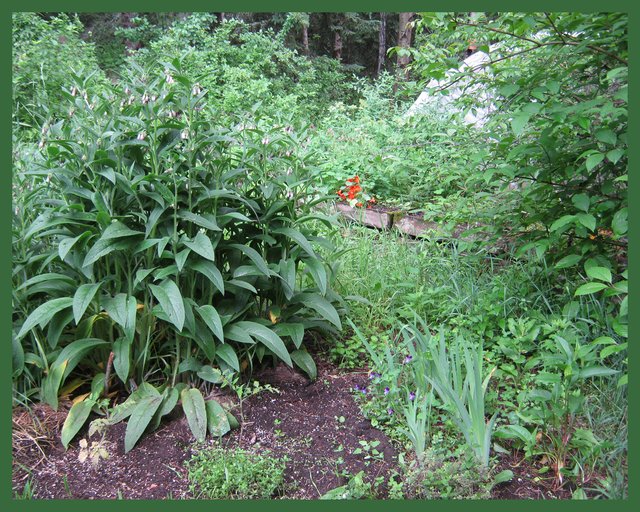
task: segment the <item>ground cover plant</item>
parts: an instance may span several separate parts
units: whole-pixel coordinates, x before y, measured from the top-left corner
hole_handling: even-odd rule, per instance
[[[12,338],[14,498],[376,499],[627,498],[628,203],[627,198],[627,19],[619,13],[400,13],[396,47],[387,52],[390,13],[108,13],[15,13],[13,20]],[[459,69],[460,61],[478,49],[489,56],[478,69]],[[379,29],[380,49],[376,63],[359,45]],[[406,113],[426,84],[433,99],[418,115]],[[404,218],[426,226],[408,234],[397,227]],[[385,214],[390,223],[366,227],[366,216]],[[465,113],[488,112],[481,123],[468,124]]]

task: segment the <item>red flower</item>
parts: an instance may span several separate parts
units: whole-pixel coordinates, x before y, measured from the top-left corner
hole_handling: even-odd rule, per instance
[[[359,202],[357,203],[356,204],[357,207],[362,207],[363,205],[363,203]]]

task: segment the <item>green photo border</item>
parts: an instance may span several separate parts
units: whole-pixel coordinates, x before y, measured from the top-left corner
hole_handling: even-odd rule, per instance
[[[12,177],[11,94],[11,15],[12,11],[75,12],[181,11],[264,12],[311,11],[316,12],[378,11],[382,12],[421,11],[563,11],[596,12],[629,12],[629,36],[631,48],[636,49],[640,31],[640,9],[629,1],[598,2],[591,0],[576,0],[527,2],[443,0],[424,2],[412,0],[326,0],[321,3],[311,1],[271,0],[260,2],[256,0],[216,1],[210,2],[186,0],[178,4],[165,0],[151,2],[115,0],[105,3],[70,0],[62,1],[23,0],[2,5],[0,35],[3,49],[0,62],[4,70],[2,83],[2,148],[7,164],[6,170],[0,173],[0,193],[6,196],[0,204],[9,222],[0,224],[1,235],[0,265],[7,287],[0,287],[0,311],[6,323],[0,322],[6,334],[5,346],[10,347],[11,305],[11,181]],[[363,511],[380,510],[425,510],[432,507],[442,510],[478,510],[507,511],[550,510],[561,507],[565,510],[637,510],[640,494],[633,484],[637,481],[638,469],[629,463],[629,496],[628,500],[602,501],[567,501],[550,504],[541,500],[531,501],[365,501],[333,502],[280,500],[231,502],[190,501],[96,501],[91,503],[81,500],[41,500],[21,501],[13,500],[11,486],[11,395],[8,391],[0,396],[1,408],[9,413],[0,420],[0,437],[4,447],[0,466],[1,502],[11,510],[85,510],[90,505],[92,512],[111,510],[114,505],[139,512],[148,506],[158,510],[217,510],[297,510],[301,505],[305,510],[326,510],[327,506],[341,510]],[[637,425],[638,405],[633,397],[637,397],[636,381],[632,376],[629,391],[629,423]],[[630,267],[638,267],[633,257],[640,229],[633,220],[629,229]],[[11,389],[11,359],[9,349],[5,356],[0,358],[0,374],[6,379],[7,391]],[[634,460],[639,433],[629,429],[629,458]],[[635,84],[639,79],[637,54],[632,51],[630,83]],[[635,363],[639,349],[632,339],[629,347],[630,373],[634,373]],[[639,179],[632,175],[630,179],[630,196],[640,196]],[[631,220],[640,212],[640,202],[629,200],[629,211]],[[634,164],[638,161],[639,146],[629,144],[630,162]],[[630,123],[630,141],[634,140],[640,133],[634,121]],[[635,97],[631,95],[631,115],[638,120]],[[630,314],[631,331],[636,332],[637,316]],[[631,311],[638,311],[640,307],[632,300]]]

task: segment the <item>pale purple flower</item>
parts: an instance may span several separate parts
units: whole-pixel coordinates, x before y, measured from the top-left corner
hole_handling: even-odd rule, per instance
[[[415,399],[416,395],[413,391],[409,393],[409,398],[412,402]]]
[[[385,387],[384,391],[384,395],[388,395],[390,391],[389,387]]]
[[[388,412],[389,415],[393,415],[394,414],[394,410],[391,408],[389,408],[387,412]]]
[[[411,355],[407,355],[404,360],[404,364],[410,363],[409,362],[412,360],[412,356]]]

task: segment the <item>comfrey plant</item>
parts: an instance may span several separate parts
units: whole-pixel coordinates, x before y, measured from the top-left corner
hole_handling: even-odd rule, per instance
[[[181,73],[179,60],[152,69],[132,68],[135,77],[103,94],[88,90],[80,76],[64,95],[70,104],[67,118],[51,120],[43,129],[38,157],[18,167],[26,170],[18,181],[29,186],[23,194],[16,193],[17,210],[27,216],[14,233],[14,356],[16,380],[29,376],[31,385],[39,386],[42,399],[57,409],[59,391],[71,374],[90,383],[92,375],[103,374],[104,385],[91,400],[107,395],[109,390],[132,396],[109,416],[112,422],[130,417],[125,446],[129,451],[149,425],[156,426],[180,401],[196,439],[218,432],[226,416],[217,402],[205,400],[200,389],[221,383],[220,372],[237,372],[273,357],[290,366],[296,364],[313,379],[317,368],[302,343],[305,329],[340,330],[340,297],[331,290],[328,267],[323,256],[333,249],[317,235],[318,216],[311,211],[315,198],[314,180],[298,134],[288,127],[218,127],[206,101],[207,91]],[[93,409],[88,401],[65,433],[66,442],[75,436]]]

